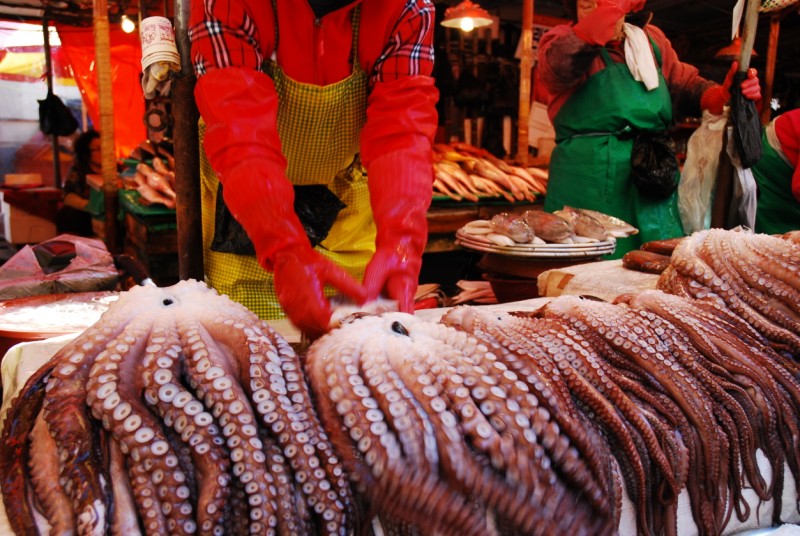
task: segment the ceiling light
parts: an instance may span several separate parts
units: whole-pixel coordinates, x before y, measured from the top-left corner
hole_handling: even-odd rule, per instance
[[[135,23],[126,15],[121,16],[121,27],[124,33],[132,33],[135,29]]]
[[[469,0],[465,0],[454,7],[448,8],[445,13],[445,17],[441,24],[446,27],[457,28],[469,33],[473,28],[479,28],[491,25],[494,22],[488,12]]]

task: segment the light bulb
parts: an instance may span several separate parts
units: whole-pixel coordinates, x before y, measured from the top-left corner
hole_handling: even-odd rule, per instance
[[[126,15],[121,16],[121,27],[124,33],[132,33],[135,29],[135,23]]]
[[[461,19],[460,24],[460,28],[465,32],[469,32],[473,30],[475,26],[474,23],[473,19],[470,17],[465,17]]]

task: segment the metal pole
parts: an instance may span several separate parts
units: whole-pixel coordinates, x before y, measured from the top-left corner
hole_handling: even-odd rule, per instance
[[[531,72],[533,64],[533,26],[534,4],[533,0],[523,0],[522,35],[522,55],[520,63],[520,79],[518,125],[518,140],[517,161],[523,166],[528,164],[529,146],[529,137],[528,126],[530,111],[531,85]]]
[[[193,97],[195,78],[191,60],[188,27],[190,8],[190,0],[175,0],[175,22],[176,44],[181,60],[181,68],[179,73],[173,74],[172,87],[172,111],[174,130],[173,135],[176,179],[177,207],[176,211],[179,269],[179,279],[204,279],[201,203],[200,190],[198,125],[199,114]]]
[[[46,66],[46,79],[48,94],[53,92],[53,71],[49,31],[49,21],[46,15],[43,19],[43,33],[44,47]],[[51,138],[53,157],[54,185],[58,188],[62,188],[60,169],[60,155],[58,135],[54,133]]]
[[[97,67],[99,112],[100,118],[102,173],[104,181],[105,219],[105,240],[108,250],[114,254],[121,250],[118,230],[119,226],[117,216],[119,209],[116,160],[115,149],[115,132],[113,94],[111,71],[109,25],[106,0],[94,0],[94,25],[95,59]]]

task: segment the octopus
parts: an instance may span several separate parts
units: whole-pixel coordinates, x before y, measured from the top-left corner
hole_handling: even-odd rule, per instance
[[[315,342],[306,356],[307,377],[319,405],[320,419],[335,445],[341,445],[342,461],[357,491],[368,499],[368,507],[427,534],[613,534],[614,528],[603,494],[602,478],[581,460],[589,454],[580,450],[589,440],[574,440],[562,432],[551,412],[541,403],[538,391],[503,362],[492,349],[464,331],[402,313],[357,318]]]
[[[17,534],[37,534],[37,517],[43,517],[54,532],[93,535],[116,534],[346,534],[358,525],[349,479],[314,409],[298,355],[284,339],[252,313],[197,281],[183,281],[169,288],[137,287],[122,294],[97,323],[64,347],[30,379],[6,415],[0,458],[0,484],[12,527]]]
[[[7,412],[0,447],[0,485],[14,533],[141,534],[397,534],[445,536],[610,535],[619,531],[625,499],[633,505],[637,534],[677,536],[679,496],[687,496],[698,535],[721,535],[735,518],[743,522],[770,501],[774,525],[800,515],[800,257],[795,233],[783,238],[715,230],[697,233],[679,241],[656,289],[623,296],[611,303],[561,295],[532,312],[500,312],[484,307],[458,306],[434,322],[384,308],[337,317],[335,326],[299,355],[275,330],[248,311],[195,280],[167,288],[137,287],[123,294],[98,322],[62,349],[30,378]],[[787,491],[795,496],[794,512],[780,510]]]
[[[712,229],[693,234],[680,242],[673,253],[670,265],[662,274],[657,287],[666,292],[686,297],[713,300],[731,310],[764,336],[776,350],[795,359],[800,359],[800,247],[790,237],[784,238],[742,231],[737,232]]]

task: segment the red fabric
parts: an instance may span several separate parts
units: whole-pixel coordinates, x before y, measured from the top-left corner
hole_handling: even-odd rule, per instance
[[[600,0],[596,8],[590,13],[577,22],[573,27],[576,35],[586,42],[593,45],[604,45],[609,41],[615,37],[616,27],[617,22],[624,16],[626,11],[616,2],[609,0]]]
[[[781,145],[782,151],[794,169],[791,186],[793,195],[800,203],[800,109],[795,109],[784,113],[776,118],[774,124],[776,135]]]
[[[43,218],[50,221],[54,221],[62,195],[61,189],[55,188],[25,188],[23,189],[3,189],[3,201],[11,206],[23,211]]]
[[[114,108],[114,125],[115,153],[118,158],[127,157],[134,148],[147,137],[146,130],[142,120],[144,113],[144,99],[139,81],[141,73],[141,48],[137,33],[126,34],[119,29],[110,29],[110,47],[112,87]],[[99,105],[94,36],[92,28],[74,27],[59,25],[57,27],[61,41],[60,53],[68,63],[82,96],[90,117],[96,129],[101,130],[99,111]]]
[[[424,0],[408,2],[404,0],[358,0],[317,20],[307,2],[291,0],[277,0],[280,31],[277,60],[288,76],[302,82],[325,85],[340,81],[352,72],[349,53],[352,49],[352,8],[361,3],[358,54],[360,66],[371,75],[371,83],[394,80],[407,75],[430,75],[433,67],[432,29],[434,9],[431,3]],[[274,15],[271,1],[252,0],[194,0],[189,30],[192,43],[192,59],[199,78],[214,69],[232,66],[259,69],[264,59],[270,58],[275,47]]]
[[[592,45],[588,44],[576,35],[572,25],[560,25],[553,28],[542,37],[539,50],[538,81],[548,95],[548,114],[551,121],[566,101],[582,84],[590,76],[605,68],[603,60]],[[701,77],[694,66],[680,61],[670,42],[659,28],[652,25],[646,25],[645,30],[658,46],[662,57],[662,72],[667,82],[671,94],[684,96],[690,102],[699,102],[702,94],[708,87],[716,84]],[[623,51],[619,48],[609,48],[612,61],[624,62]],[[595,55],[587,60],[583,59],[594,51]]]
[[[721,85],[714,85],[706,90],[703,94],[700,101],[700,106],[702,110],[707,110],[716,115],[722,115],[724,107],[730,99],[730,92]]]

